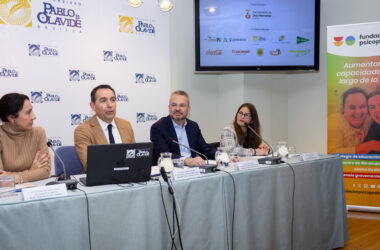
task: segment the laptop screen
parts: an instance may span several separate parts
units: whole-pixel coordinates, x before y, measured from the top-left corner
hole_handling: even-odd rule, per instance
[[[153,145],[150,141],[145,143],[115,144],[89,145],[87,155],[87,172],[86,185],[89,186],[96,185],[113,184],[148,181],[150,179],[152,158]]]

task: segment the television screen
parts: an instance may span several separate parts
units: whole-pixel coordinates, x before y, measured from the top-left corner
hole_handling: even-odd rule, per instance
[[[271,70],[319,70],[319,18],[320,0],[195,0],[195,17],[196,71],[248,71]]]

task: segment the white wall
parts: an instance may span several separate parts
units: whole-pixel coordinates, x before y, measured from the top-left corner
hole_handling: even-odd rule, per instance
[[[326,55],[326,26],[332,25],[379,21],[380,17],[378,13],[380,6],[380,1],[376,0],[321,0],[320,56],[320,72],[308,73],[257,73],[235,74],[194,74],[194,7],[193,0],[174,1],[175,5],[170,15],[171,31],[171,89],[183,89],[189,92],[192,106],[192,118],[198,122],[207,141],[219,141],[220,132],[224,125],[232,121],[237,108],[242,103],[248,101],[254,103],[258,110],[264,136],[275,146],[279,140],[285,140],[297,148],[297,152],[305,152],[316,151],[320,153],[327,153],[327,100]]]

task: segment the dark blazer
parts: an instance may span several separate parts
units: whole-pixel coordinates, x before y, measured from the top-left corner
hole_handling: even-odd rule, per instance
[[[160,153],[165,152],[172,152],[172,158],[180,158],[180,150],[179,145],[169,141],[168,138],[171,138],[178,141],[178,139],[170,116],[166,116],[168,117],[163,117],[151,126],[150,135],[150,139],[153,143],[154,148],[153,161],[153,165],[157,165],[157,161],[160,156]],[[202,135],[197,123],[187,118],[187,124],[185,128],[188,137],[189,147],[202,153],[206,155],[210,159],[214,159],[216,150],[210,147],[205,141]],[[191,151],[191,156],[194,157],[198,155]]]

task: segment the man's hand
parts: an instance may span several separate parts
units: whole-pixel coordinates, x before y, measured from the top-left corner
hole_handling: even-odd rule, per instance
[[[204,165],[206,164],[204,160],[200,157],[198,156],[194,158],[187,158],[184,160],[184,164],[188,166],[195,166]]]

